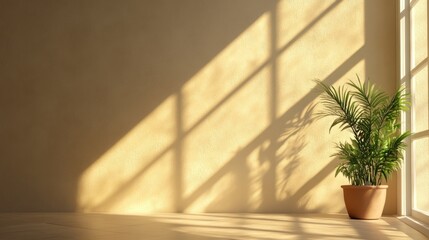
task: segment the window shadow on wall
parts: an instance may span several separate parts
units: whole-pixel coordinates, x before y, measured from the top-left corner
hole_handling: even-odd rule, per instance
[[[67,3],[51,1],[29,2],[5,2],[1,3],[2,29],[0,41],[1,61],[0,71],[2,82],[1,94],[2,122],[1,126],[2,138],[0,145],[2,154],[1,168],[2,190],[8,193],[1,198],[0,211],[72,211],[78,208],[76,204],[78,184],[81,174],[134,126],[156,109],[167,98],[176,94],[186,81],[213,58],[230,42],[272,5],[273,1],[253,1],[128,1],[124,2],[110,1],[75,1]],[[126,159],[117,159],[125,163]]]
[[[270,45],[270,57],[258,66],[236,86],[210,108],[189,127],[184,127],[185,115],[183,110],[187,97],[182,88],[175,93],[176,118],[176,139],[140,170],[102,201],[95,206],[96,209],[111,209],[126,193],[130,186],[136,185],[140,177],[146,174],[148,170],[171,151],[174,151],[173,170],[174,202],[175,210],[179,212],[192,210],[192,206],[209,192],[216,192],[215,197],[211,197],[208,204],[204,206],[203,211],[216,212],[225,210],[239,212],[249,211],[272,212],[281,209],[288,212],[310,211],[307,205],[311,197],[308,193],[332,173],[336,164],[334,159],[330,161],[308,181],[299,183],[301,188],[294,192],[287,192],[287,185],[296,185],[293,179],[288,178],[299,168],[302,161],[301,153],[306,147],[309,136],[304,135],[303,130],[313,123],[312,115],[314,102],[319,93],[315,88],[311,90],[285,112],[280,113],[278,107],[277,85],[279,81],[277,74],[277,57],[283,54],[341,2],[336,1],[323,11],[289,41],[285,45],[279,46],[276,25],[276,5],[269,10],[270,16]],[[259,75],[265,69],[270,71],[271,78],[266,79],[269,91],[267,103],[269,123],[260,133],[239,150],[217,170],[197,186],[192,192],[185,194],[184,178],[188,172],[184,171],[185,151],[187,138],[237,95]],[[326,84],[333,84],[364,59],[363,47],[355,52],[323,80]],[[258,164],[266,167],[263,174],[253,175],[248,162],[255,150],[258,154]],[[230,176],[229,185],[221,191],[215,189],[223,180],[226,176]],[[312,208],[311,211],[319,211],[323,208]],[[252,198],[258,198],[255,205]],[[203,163],[207,159],[200,159]]]
[[[282,39],[278,1],[168,1],[119,3],[112,1],[76,2],[65,5],[47,1],[45,5],[7,4],[1,15],[10,22],[0,43],[10,62],[0,71],[7,84],[2,95],[6,117],[2,131],[8,138],[1,143],[6,161],[2,162],[4,190],[10,194],[0,200],[3,211],[92,211],[134,213],[156,211],[225,211],[290,212],[321,211],[324,206],[313,207],[310,193],[334,171],[335,159],[322,164],[309,180],[297,181],[295,173],[307,171],[302,169],[309,143],[316,136],[307,132],[314,124],[312,114],[319,91],[312,89],[311,81],[296,74],[284,79],[283,69],[292,72],[299,68],[292,64],[285,65],[283,58],[299,47],[301,40],[309,35],[345,2],[335,0],[317,13],[308,10],[308,22],[287,40]],[[332,85],[367,58],[368,50],[365,43],[333,65],[322,80]],[[289,98],[284,92],[284,80],[301,95]],[[227,148],[223,152],[214,140],[234,143],[235,149]],[[224,131],[225,126],[233,125],[227,131],[243,134],[244,140]],[[307,61],[297,51],[294,64]],[[253,29],[265,30],[260,44],[259,39]],[[240,46],[241,41],[250,45],[236,49],[230,46]],[[255,128],[241,128],[254,122]],[[11,179],[19,179],[13,184],[6,183]],[[211,68],[217,61],[223,64]],[[131,203],[123,199],[134,197]],[[243,58],[242,64],[233,65]],[[195,81],[201,82],[199,89]]]

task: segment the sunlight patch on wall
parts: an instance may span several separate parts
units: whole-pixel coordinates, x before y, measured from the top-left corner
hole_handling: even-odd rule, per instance
[[[162,103],[150,114],[104,154],[83,173],[79,185],[79,193],[78,204],[81,211],[138,212],[172,209],[173,190],[171,185],[173,172],[172,163],[174,156],[172,146],[176,136],[175,123],[175,99],[172,95]]]
[[[200,211],[207,208],[214,210],[222,208],[207,204],[223,199],[247,195],[247,189],[232,186],[247,185],[248,171],[245,167],[244,155],[240,153],[250,140],[256,137],[262,130],[268,126],[268,81],[270,77],[269,68],[266,64],[269,56],[269,14],[264,14],[258,19],[199,72],[187,82],[183,89],[184,100],[183,117],[185,136],[183,143],[183,171],[187,173],[183,175],[185,211]],[[233,181],[229,184],[229,188],[223,188],[215,181],[221,181],[219,175],[223,175],[234,174]],[[196,199],[195,193],[203,191],[211,192],[212,199],[208,202],[206,193]],[[223,201],[221,206],[225,208],[229,203]],[[243,200],[242,196],[237,198]]]
[[[83,173],[79,186],[79,210],[89,212],[100,211],[120,213],[138,213],[162,211],[176,211],[183,201],[186,211],[204,211],[208,208],[217,209],[215,203],[229,194],[240,194],[240,187],[231,191],[231,186],[244,184],[242,175],[247,173],[245,168],[241,168],[237,152],[268,125],[267,100],[267,80],[271,76],[266,65],[269,55],[269,22],[268,14],[263,14],[249,27],[188,81],[180,92],[180,97],[171,96],[161,104]],[[183,192],[177,193],[179,185],[183,185]],[[225,165],[235,157],[235,164]],[[214,174],[222,168],[221,174]],[[175,170],[175,166],[184,166]],[[177,121],[180,116],[180,125]],[[247,192],[241,195],[247,196]]]
[[[279,104],[280,115],[296,104],[300,105],[302,96],[311,91],[313,83],[311,80],[317,78],[330,81],[353,77],[357,72],[361,75],[365,73],[364,65],[354,66],[365,56],[361,52],[359,60],[347,61],[365,45],[364,12],[364,1],[349,1],[345,2],[337,1],[327,4],[330,1],[315,1],[304,4],[300,1],[283,1],[279,4],[278,23],[279,32],[278,39],[278,48],[281,54],[277,60],[279,80],[279,99],[284,99]],[[295,38],[287,34],[291,25],[295,30]],[[337,71],[341,74],[334,74],[335,79],[326,79]],[[298,13],[292,14],[286,14],[298,9]],[[340,20],[343,24],[337,24]],[[311,24],[311,29],[307,27]],[[353,74],[348,75],[349,71]]]
[[[327,28],[319,21],[327,15],[332,15],[336,10],[336,8],[341,2],[333,0],[327,1],[308,1],[304,3],[299,0],[280,0],[277,5],[278,25],[278,41],[280,47],[292,43],[298,39],[312,31],[312,26],[308,24],[312,24],[324,29]]]
[[[230,191],[231,186],[238,184],[235,182],[237,181],[236,176],[234,176],[232,172],[229,173],[227,172],[224,174],[212,184],[204,189],[202,193],[198,195],[197,199],[191,204],[184,209],[184,212],[196,213],[201,212],[206,212],[207,208],[211,208],[213,212],[217,209],[227,208],[229,204],[219,203],[219,199],[228,198],[234,193]]]
[[[247,145],[251,139],[254,139],[268,124],[268,115],[266,107],[267,71],[265,70],[237,92],[228,102],[224,103],[220,109],[214,113],[192,132],[187,135],[184,141],[184,174],[184,199],[189,198],[194,192],[202,190],[207,187],[203,183],[207,183],[213,184],[217,177],[213,178],[213,176],[222,175],[230,173],[235,173],[237,181],[229,187],[237,190],[232,192],[230,197],[247,195],[247,191],[244,186],[247,186],[248,172],[245,163],[245,158],[252,158],[248,154]],[[224,190],[218,189],[219,198],[224,199]]]
[[[277,153],[279,160],[276,172],[278,177],[277,180],[276,196],[279,201],[287,203],[287,208],[294,209],[305,209],[309,211],[320,211],[320,209],[333,209],[329,211],[336,212],[344,210],[342,195],[341,190],[339,186],[348,182],[341,174],[334,178],[334,173],[337,161],[331,156],[335,151],[334,142],[347,140],[351,137],[349,132],[342,132],[337,129],[332,129],[331,133],[328,130],[332,119],[322,119],[316,121],[314,113],[322,109],[317,96],[307,101],[305,97],[312,93],[307,93],[307,95],[299,95],[300,98],[295,108],[299,105],[298,110],[288,109],[283,128],[284,133],[280,141],[284,143],[278,148]],[[353,79],[356,72],[362,72],[365,67],[365,60],[360,60],[356,65],[352,65],[350,69],[345,70],[341,79],[336,80],[335,85],[344,84],[348,76]],[[310,100],[310,104],[301,106],[299,103],[304,103]],[[315,84],[310,81],[311,85]],[[310,90],[314,88],[307,88]]]
[[[314,121],[313,111],[320,111],[320,106],[313,107],[317,104],[320,91],[314,89],[315,84],[312,80],[318,78],[328,84],[342,84],[349,79],[354,79],[357,72],[363,79],[365,72],[365,54],[364,3],[360,1],[315,1],[304,4],[300,1],[281,1],[278,6],[278,43],[279,55],[277,59],[278,73],[278,92],[280,101],[277,115],[284,118],[283,134],[280,140],[282,144],[277,151],[279,161],[276,170],[276,200],[283,203],[285,211],[321,211],[321,209],[332,209],[328,211],[340,211],[344,209],[342,203],[342,193],[338,186],[347,183],[346,179],[340,176],[334,179],[335,164],[332,157],[333,147],[332,139],[345,140],[349,137],[348,133],[336,131],[328,132],[330,121]],[[337,24],[340,18],[343,24]]]
[[[329,121],[315,122],[313,118],[314,105],[317,101],[319,92],[314,90],[312,79],[319,78],[329,84],[343,83],[348,78],[354,78],[355,73],[365,73],[365,46],[364,1],[280,1],[276,8],[263,14],[194,75],[173,95],[160,104],[157,108],[84,172],[80,184],[79,206],[82,211],[100,211],[130,213],[170,211],[197,212],[331,212],[342,211],[342,197],[340,185],[346,182],[344,178],[334,178],[335,163],[332,158],[332,139],[347,139],[347,133],[328,133]]]
[[[184,130],[186,131],[195,126],[199,121],[216,108],[221,103],[228,100],[230,96],[241,90],[241,87],[246,85],[254,77],[253,74],[257,74],[270,56],[270,21],[268,13],[264,13],[250,26],[246,29],[233,41],[227,46],[205,66],[190,79],[183,87],[183,92],[186,97],[184,103],[183,115],[184,117]]]

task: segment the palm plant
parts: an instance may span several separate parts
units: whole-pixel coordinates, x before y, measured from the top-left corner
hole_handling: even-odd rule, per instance
[[[335,117],[330,127],[329,132],[335,126],[339,126],[341,130],[349,130],[353,135],[349,142],[343,142],[337,143],[336,147],[338,151],[332,155],[338,157],[340,161],[335,173],[336,177],[340,172],[349,180],[352,185],[380,185],[383,179],[387,180],[388,177],[391,173],[399,168],[403,158],[402,151],[405,146],[404,139],[410,135],[410,132],[399,133],[400,125],[397,121],[401,112],[408,109],[409,103],[404,89],[400,89],[391,97],[379,90],[372,84],[368,82],[362,83],[357,75],[357,82],[349,81],[344,85],[337,88],[325,84],[319,80],[315,80],[324,92],[320,98],[325,110],[318,113],[318,117]]]

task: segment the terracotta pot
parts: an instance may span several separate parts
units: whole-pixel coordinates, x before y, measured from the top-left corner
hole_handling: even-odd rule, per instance
[[[346,185],[342,185],[344,196],[345,205],[350,218],[357,219],[378,219],[381,217],[384,207],[386,198],[386,194],[388,186],[387,185],[371,186],[362,186]]]

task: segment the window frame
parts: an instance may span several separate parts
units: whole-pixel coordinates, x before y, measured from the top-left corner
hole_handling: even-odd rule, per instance
[[[399,60],[398,63],[398,85],[405,88],[406,92],[411,96],[411,110],[401,114],[401,131],[413,131],[414,118],[413,112],[415,89],[413,81],[414,76],[423,68],[429,68],[429,63],[428,56],[420,63],[412,64],[413,49],[412,48],[412,27],[411,10],[419,0],[397,0],[397,21],[398,37],[399,41],[397,46],[399,50],[397,56]],[[413,146],[413,141],[423,138],[429,137],[429,128],[416,133],[406,140],[407,147],[404,154],[404,161],[401,170],[398,174],[398,213],[405,222],[429,236],[429,212],[422,211],[416,208],[416,195],[415,182],[416,182]],[[429,36],[429,5],[426,13],[427,29],[427,33]],[[429,37],[428,35],[426,44],[429,44]]]

